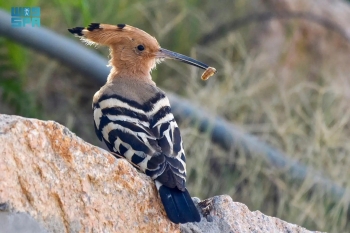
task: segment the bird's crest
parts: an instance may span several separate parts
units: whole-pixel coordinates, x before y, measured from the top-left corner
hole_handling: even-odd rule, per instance
[[[76,27],[68,30],[73,34],[81,38],[85,42],[89,45],[96,44],[104,45],[109,46],[117,43],[123,38],[128,38],[131,40],[139,39],[140,40],[151,41],[159,45],[155,38],[150,35],[144,31],[135,27],[129,26],[131,25],[121,24],[113,25],[96,23],[92,23],[87,27]]]
[[[73,34],[81,38],[86,44],[91,45],[96,44],[109,46],[111,53],[110,52],[111,59],[109,63],[114,69],[112,69],[120,75],[137,77],[141,76],[146,77],[150,77],[149,73],[155,66],[157,62],[157,53],[159,52],[160,46],[156,39],[141,29],[124,24],[113,25],[96,23],[92,23],[87,27],[76,27],[68,30]],[[110,77],[114,77],[113,73]]]
[[[125,24],[110,25],[108,24],[92,23],[87,27],[76,27],[68,30],[73,34],[81,38],[87,45],[97,44],[109,46],[111,50],[111,59],[109,64],[114,67],[109,78],[112,78],[117,76],[138,77],[147,77],[147,79],[151,79],[150,74],[151,70],[161,61],[166,58],[175,59],[180,61],[200,68],[206,70],[202,76],[202,80],[206,80],[216,72],[215,68],[209,66],[201,62],[187,56],[161,48],[159,44],[155,38],[142,30]]]

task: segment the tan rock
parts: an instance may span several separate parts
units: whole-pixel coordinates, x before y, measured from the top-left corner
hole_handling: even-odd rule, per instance
[[[51,121],[42,121],[14,116],[0,115],[0,203],[8,203],[11,210],[18,212],[26,212],[35,219],[46,229],[50,232],[179,232],[179,226],[171,223],[167,218],[152,180],[145,175],[137,172],[129,163],[122,159],[116,159],[107,152],[85,142],[70,132],[67,128]]]
[[[233,232],[248,233],[252,232],[257,233],[272,233],[276,232],[281,233],[283,232],[290,233],[294,232],[303,233],[313,232],[294,224],[288,223],[277,218],[268,216],[263,214],[259,211],[255,211],[251,212],[246,205],[232,201],[231,197],[225,195],[221,196],[216,196],[203,201],[199,204],[201,207],[205,216],[200,223],[188,223],[181,226],[181,233],[217,233],[215,232],[229,233]]]
[[[0,233],[61,232],[174,232],[180,232],[180,226],[170,222],[166,216],[153,181],[145,175],[137,172],[129,163],[122,159],[116,159],[109,153],[85,142],[76,136],[63,126],[55,122],[38,120],[0,114]],[[310,232],[303,228],[263,214],[258,211],[252,212],[243,204],[233,202],[229,196],[218,196],[199,203],[204,214],[200,223],[189,223],[181,225],[181,232],[185,233],[248,232]],[[194,198],[195,202],[199,202],[199,198]]]

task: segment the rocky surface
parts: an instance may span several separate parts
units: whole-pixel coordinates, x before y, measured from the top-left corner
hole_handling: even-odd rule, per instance
[[[42,227],[50,232],[154,232],[155,228],[162,232],[179,232],[179,226],[168,221],[152,181],[145,175],[139,173],[123,159],[116,159],[109,153],[85,142],[76,136],[63,126],[51,121],[46,122],[37,120],[11,116],[1,115],[0,120],[0,141],[2,145],[0,149],[0,203],[7,203],[9,211],[27,213],[39,222]]]
[[[294,224],[288,223],[277,218],[265,215],[259,211],[255,211],[251,212],[246,205],[232,201],[231,196],[223,195],[207,199],[203,201],[199,204],[202,210],[204,216],[200,223],[189,223],[181,226],[181,232],[186,233],[215,233],[219,232],[226,233],[237,233],[235,232],[248,233],[252,232],[257,233],[263,232],[268,233],[276,232],[283,233],[281,232],[289,233],[296,232],[301,233],[312,232],[314,231],[309,231],[304,228]]]
[[[251,212],[245,205],[233,202],[229,196],[219,196],[205,200],[199,203],[201,211],[204,215],[200,223],[191,223],[180,225],[173,224],[167,219],[154,184],[152,180],[139,172],[123,159],[116,159],[109,153],[85,142],[73,134],[65,127],[55,122],[24,118],[16,116],[0,115],[0,233],[23,232],[184,232],[205,232],[310,232],[303,228],[263,214],[259,211]],[[200,201],[195,197],[196,203]]]

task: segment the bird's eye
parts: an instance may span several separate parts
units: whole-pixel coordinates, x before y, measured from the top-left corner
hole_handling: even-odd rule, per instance
[[[137,48],[139,51],[143,51],[145,49],[143,45],[138,45]]]

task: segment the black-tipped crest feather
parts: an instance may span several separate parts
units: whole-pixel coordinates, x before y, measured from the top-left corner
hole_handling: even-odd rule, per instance
[[[92,31],[96,29],[99,29],[100,27],[100,23],[91,23],[87,28],[87,30]]]
[[[117,24],[117,26],[119,29],[123,29],[126,25],[127,24]]]
[[[75,34],[79,36],[83,36],[82,31],[84,28],[85,27],[74,27],[76,28],[68,29],[68,30],[70,33]]]

